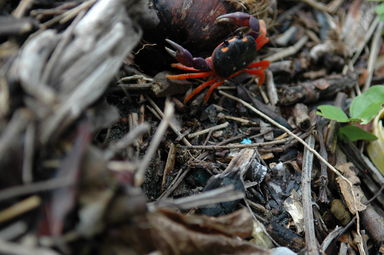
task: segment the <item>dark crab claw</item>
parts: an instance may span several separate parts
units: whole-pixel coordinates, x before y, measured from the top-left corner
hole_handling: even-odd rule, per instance
[[[171,56],[175,57],[178,62],[186,66],[195,68],[203,71],[207,71],[210,70],[210,69],[207,62],[203,58],[199,57],[193,57],[191,53],[180,45],[173,41],[168,39],[165,39],[167,43],[169,43],[176,51],[173,50],[167,47],[165,47],[165,49]]]
[[[219,16],[216,18],[216,22],[230,22],[235,24],[239,26],[248,27],[250,27],[254,33],[255,32],[257,35],[261,34],[265,36],[267,31],[266,30],[266,26],[264,21],[263,20],[259,20],[247,13],[241,12],[232,12],[234,13],[230,13]]]
[[[167,47],[165,47],[165,50],[179,62],[187,66],[193,66],[193,57],[191,53],[180,45],[173,41],[168,39],[165,39],[167,43],[169,43],[176,51],[173,50]]]

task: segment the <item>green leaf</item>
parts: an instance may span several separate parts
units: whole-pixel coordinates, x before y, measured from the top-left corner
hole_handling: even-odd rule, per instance
[[[367,124],[378,114],[382,107],[382,103],[379,103],[375,104],[371,104],[367,106],[364,110],[364,111],[361,112],[360,116],[361,124]]]
[[[353,99],[350,107],[350,111],[351,119],[358,119],[362,121],[362,124],[365,124],[371,121],[377,114],[380,111],[381,107],[384,103],[384,86],[380,85],[381,86],[374,86],[370,88],[365,92],[359,96]]]
[[[375,140],[378,138],[376,136],[356,126],[352,125],[346,125],[348,126],[341,127],[339,130],[339,136],[343,139],[345,139],[353,142],[358,140],[362,140],[371,141]]]
[[[349,122],[349,118],[348,117],[343,110],[337,107],[330,105],[322,105],[317,107],[317,109],[321,112],[317,112],[317,114],[326,118],[340,122]]]
[[[384,4],[381,4],[376,7],[376,11],[381,17],[382,18],[383,18],[384,12]]]

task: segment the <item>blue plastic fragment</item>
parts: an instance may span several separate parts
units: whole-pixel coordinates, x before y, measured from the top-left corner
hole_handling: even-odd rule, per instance
[[[252,143],[251,139],[247,138],[245,138],[239,143],[244,144],[251,144]]]

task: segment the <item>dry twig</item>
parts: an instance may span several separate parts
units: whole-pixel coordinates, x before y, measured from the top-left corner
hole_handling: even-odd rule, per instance
[[[189,138],[194,138],[207,133],[215,131],[226,128],[229,124],[229,122],[225,122],[225,123],[214,126],[203,130],[198,131],[194,133],[189,134],[188,137]]]
[[[304,223],[305,237],[307,250],[307,254],[312,255],[319,255],[318,249],[318,245],[315,233],[313,213],[312,206],[312,202],[311,181],[313,165],[313,154],[305,147],[304,151],[302,171],[302,197],[304,213]],[[310,135],[307,139],[307,143],[310,148],[314,151],[315,141],[314,136]]]
[[[182,140],[185,145],[190,146],[191,146],[191,144],[183,135],[180,131],[180,130],[172,121],[169,123],[171,128],[178,136],[178,137],[182,137]],[[159,115],[163,118],[164,118],[164,114],[152,99],[148,97],[146,97],[146,98],[152,106],[156,111],[158,115]]]
[[[305,44],[308,40],[308,36],[304,36],[294,45],[281,50],[273,55],[272,55],[268,57],[264,59],[272,62],[288,57],[297,53]]]

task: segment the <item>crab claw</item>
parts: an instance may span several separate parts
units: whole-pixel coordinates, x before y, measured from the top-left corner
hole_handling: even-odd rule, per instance
[[[230,13],[219,16],[216,18],[216,22],[230,22],[240,26],[250,27],[254,33],[255,32],[258,36],[260,34],[265,36],[267,31],[266,30],[266,26],[264,21],[263,20],[259,20],[247,13],[241,12],[232,12],[234,13]]]
[[[235,13],[230,13],[222,15],[216,18],[217,23],[218,22],[230,22],[235,24],[239,26],[247,27],[251,28],[252,32],[248,34],[254,37],[256,42],[256,49],[258,50],[270,40],[266,36],[267,31],[265,22],[263,20],[259,20],[255,18],[251,15],[247,13],[241,12],[233,12]]]
[[[167,47],[165,47],[165,49],[171,56],[175,57],[177,61],[186,66],[195,68],[201,70],[209,71],[210,69],[206,60],[200,57],[193,57],[191,53],[180,45],[173,41],[168,39],[165,39],[167,43],[171,45],[176,51],[173,50]]]
[[[176,51],[173,51],[172,49],[165,47],[166,51],[172,56],[176,58],[176,60],[183,64],[187,66],[193,66],[193,57],[191,53],[180,45],[173,41],[168,39],[165,39],[167,43],[171,45]]]

